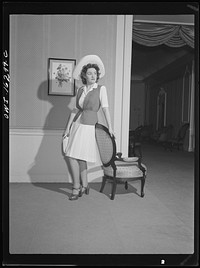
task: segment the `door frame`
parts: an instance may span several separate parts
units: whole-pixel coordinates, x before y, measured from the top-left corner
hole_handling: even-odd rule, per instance
[[[116,52],[115,82],[114,110],[114,129],[116,140],[117,150],[121,152],[124,157],[128,156],[129,123],[130,111],[130,96],[131,74],[132,50],[132,27],[133,15],[117,15]]]

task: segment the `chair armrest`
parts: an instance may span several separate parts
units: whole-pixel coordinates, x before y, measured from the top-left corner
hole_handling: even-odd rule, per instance
[[[122,154],[123,153],[120,152],[116,153],[116,160],[122,160]]]
[[[128,162],[138,162],[140,158],[141,157],[136,156],[138,157],[132,157],[128,158],[130,157],[124,158],[122,158],[122,154],[123,153],[120,152],[116,153],[116,157],[115,160],[119,161]]]

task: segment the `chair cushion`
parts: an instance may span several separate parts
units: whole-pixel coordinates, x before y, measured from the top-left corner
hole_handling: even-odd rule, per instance
[[[139,169],[138,164],[137,162],[131,162],[115,161],[116,167],[117,167],[116,174],[116,178],[134,178],[141,177],[143,176],[143,172]],[[110,165],[109,167],[103,167],[104,173],[106,175],[112,177],[113,175],[113,169]],[[145,168],[145,176],[147,172],[147,169],[145,165],[144,164],[140,164]]]

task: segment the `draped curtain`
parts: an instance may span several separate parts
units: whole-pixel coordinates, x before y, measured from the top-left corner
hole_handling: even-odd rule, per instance
[[[132,34],[133,41],[139,44],[152,47],[164,44],[170,47],[181,47],[187,45],[193,48],[194,48],[194,26],[182,25],[174,25],[155,23],[145,23],[133,22],[133,36]]]
[[[194,49],[194,26],[184,25],[174,25],[155,23],[145,23],[133,22],[133,30],[132,37],[133,41],[139,44],[152,47],[162,45],[164,44],[170,47],[175,47],[173,48],[181,47],[187,45]],[[191,99],[190,118],[189,139],[189,151],[194,151],[195,146],[194,143],[194,63],[193,66],[192,72],[191,91]]]

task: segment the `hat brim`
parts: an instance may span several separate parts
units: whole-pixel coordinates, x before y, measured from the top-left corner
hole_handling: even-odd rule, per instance
[[[82,70],[83,66],[84,66],[90,63],[93,64],[97,64],[100,70],[100,73],[99,78],[102,78],[105,74],[105,70],[104,65],[101,59],[96,55],[86,55],[88,56],[83,57],[76,66],[73,72],[73,78],[77,80],[78,80],[82,79],[80,78],[80,74]]]

